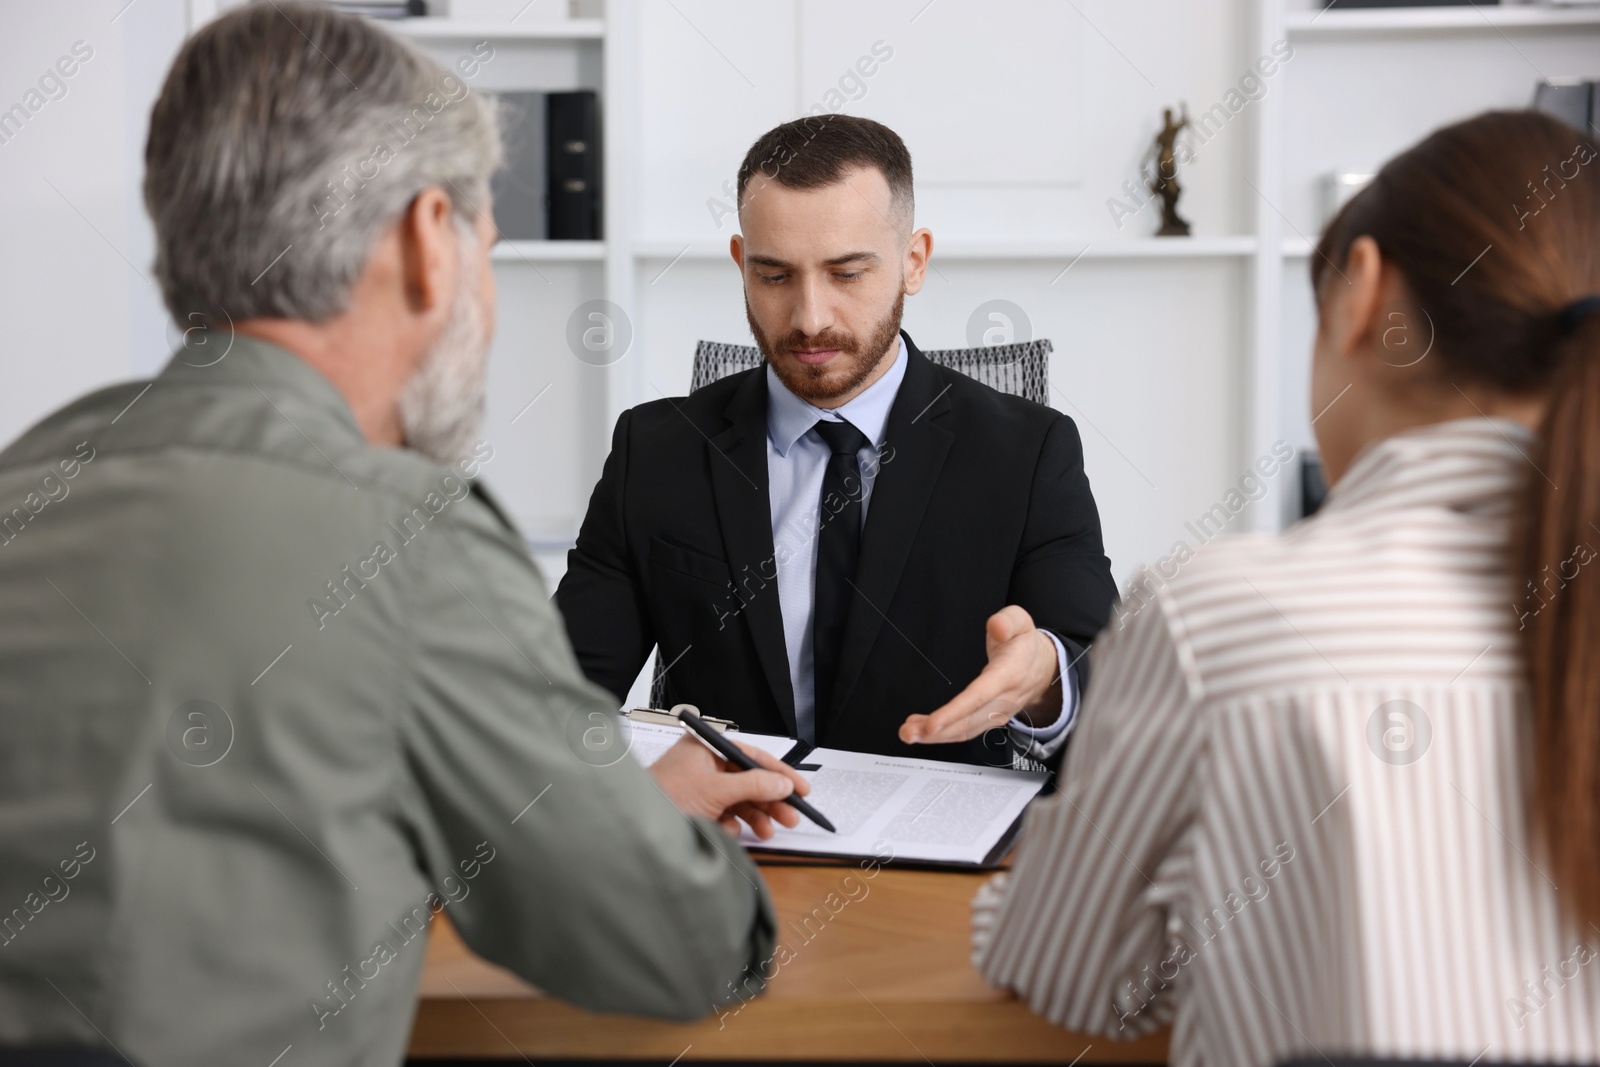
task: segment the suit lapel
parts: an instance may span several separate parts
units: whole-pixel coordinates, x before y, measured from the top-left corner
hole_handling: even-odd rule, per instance
[[[935,422],[950,407],[941,374],[906,336],[908,363],[906,374],[890,412],[883,443],[885,456],[873,485],[857,568],[856,591],[847,618],[838,678],[827,722],[818,723],[818,742],[849,699],[883,624],[954,436]]]
[[[766,383],[764,365],[749,373],[723,413],[730,424],[708,442],[708,462],[718,518],[736,590],[734,597],[744,605],[740,614],[749,629],[762,669],[791,737],[796,733],[796,718],[777,586],[773,579],[775,555],[771,529],[771,514],[766,449]]]

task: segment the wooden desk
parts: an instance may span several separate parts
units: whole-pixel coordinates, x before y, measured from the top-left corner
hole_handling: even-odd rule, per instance
[[[969,905],[981,874],[882,869],[871,879],[841,884],[846,876],[863,877],[857,867],[764,866],[779,914],[779,941],[794,953],[769,984],[767,992],[732,1014],[687,1024],[585,1012],[539,993],[518,978],[472,955],[446,921],[438,921],[431,935],[409,1055],[418,1057],[599,1058],[674,1060],[779,1060],[992,1061],[1078,1063],[1166,1062],[1167,1036],[1165,1032],[1130,1044],[1070,1033],[1043,1022],[1014,997],[987,988],[969,963]],[[800,919],[818,909],[830,918],[801,929]],[[836,915],[822,905],[833,892]]]

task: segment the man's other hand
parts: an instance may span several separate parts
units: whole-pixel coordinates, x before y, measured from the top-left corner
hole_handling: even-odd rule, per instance
[[[1060,714],[1062,691],[1056,647],[1050,638],[1035,627],[1031,616],[1021,606],[1010,605],[990,617],[986,623],[987,665],[977,678],[952,700],[929,715],[911,714],[898,731],[901,741],[909,744],[959,742],[1003,726],[1019,713],[1030,726],[1047,726]]]
[[[664,792],[684,813],[714,818],[731,834],[737,837],[741,818],[762,841],[774,834],[773,820],[791,829],[799,824],[800,814],[784,801],[790,794],[806,795],[811,789],[804,776],[764,750],[741,744],[735,737],[728,737],[764,769],[742,771],[719,756],[692,734],[687,733],[648,768]]]

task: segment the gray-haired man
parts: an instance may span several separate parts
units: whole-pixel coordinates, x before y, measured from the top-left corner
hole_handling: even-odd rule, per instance
[[[200,31],[180,52],[152,117],[144,197],[155,223],[162,293],[189,340],[156,379],[100,390],[49,416],[0,456],[0,1044],[107,1045],[143,1064],[392,1063],[402,1058],[430,916],[444,910],[474,948],[548,990],[589,1007],[685,1017],[707,1013],[773,945],[773,912],[752,864],[716,823],[798,821],[781,799],[804,782],[783,769],[731,773],[698,742],[679,743],[648,773],[616,746],[591,750],[613,721],[612,699],[583,680],[533,563],[490,499],[470,481],[494,451],[477,440],[493,305],[486,181],[501,156],[491,105],[366,21],[300,4],[247,6]]]

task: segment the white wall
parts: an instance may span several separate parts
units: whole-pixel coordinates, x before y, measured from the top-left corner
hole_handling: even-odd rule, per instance
[[[167,67],[185,33],[185,10],[172,1],[139,3],[123,13],[126,0],[83,0],[69,4],[7,4],[0,13],[0,110],[31,103],[39,108],[0,148],[0,203],[4,204],[0,265],[0,321],[5,323],[5,347],[0,359],[0,441],[9,442],[36,419],[92,387],[153,372],[168,352],[167,319],[152,280],[153,234],[142,208],[139,185],[148,112]],[[76,43],[93,54],[63,81],[66,94],[28,96]]]
[[[994,239],[1093,239],[1152,232],[1151,212],[1118,233],[1104,204],[1134,172],[1166,105],[1211,103],[1237,75],[1248,4],[1240,0],[1085,0],[1074,7],[1049,0],[886,0],[871,4],[815,0],[746,4],[729,0],[675,0],[674,5],[642,5],[640,71],[641,172],[650,177],[638,194],[641,241],[726,241],[735,221],[715,225],[704,203],[732,176],[747,146],[765,129],[807,112],[878,41],[894,52],[841,109],[899,126],[917,165],[919,221],[946,237]],[[1201,234],[1239,233],[1244,203],[1238,194],[1244,136],[1240,133],[1206,151],[1186,178],[1185,210],[1194,216]]]

